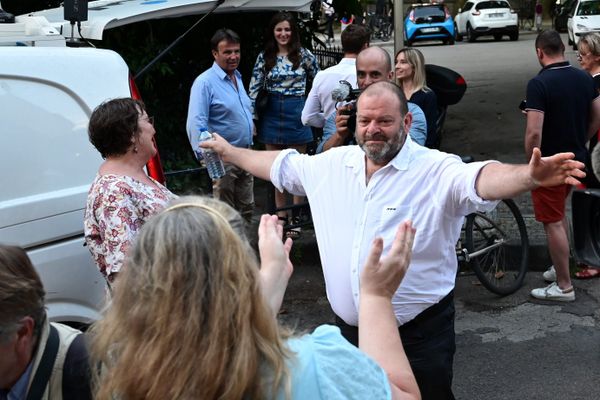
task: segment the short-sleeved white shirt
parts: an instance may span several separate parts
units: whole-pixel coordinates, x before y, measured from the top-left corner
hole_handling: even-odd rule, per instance
[[[312,87],[307,97],[305,105],[302,112],[301,119],[303,124],[320,128],[324,126],[326,120],[335,110],[336,103],[332,98],[331,94],[334,89],[339,86],[339,80],[346,80],[355,88],[357,87],[356,70],[356,58],[343,58],[339,63],[317,73],[314,79]]]
[[[307,196],[310,203],[326,285],[327,295],[334,312],[350,325],[358,326],[359,276],[374,239],[378,236],[384,238],[384,255],[388,251],[398,226],[402,221],[410,219],[417,230],[411,264],[403,281],[392,299],[395,313],[400,325],[411,320],[425,309],[438,302],[454,288],[457,265],[455,247],[465,215],[478,210],[491,210],[498,202],[482,200],[476,193],[475,182],[480,170],[487,162],[463,163],[457,156],[425,148],[414,143],[408,136],[398,155],[387,165],[375,172],[367,185],[364,153],[359,146],[338,147],[314,156],[301,155],[292,150],[285,150],[276,159],[271,170],[271,180],[278,189],[284,188],[292,193]]]

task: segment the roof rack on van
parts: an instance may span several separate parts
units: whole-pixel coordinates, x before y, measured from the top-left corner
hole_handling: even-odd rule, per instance
[[[51,26],[45,17],[25,15],[16,17],[14,23],[4,23],[0,24],[0,46],[44,46],[65,47],[65,38],[60,34],[58,30]]]

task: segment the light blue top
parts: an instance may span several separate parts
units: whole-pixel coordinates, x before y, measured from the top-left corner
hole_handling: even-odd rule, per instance
[[[206,126],[210,132],[216,132],[234,146],[247,148],[252,144],[253,128],[252,115],[250,109],[250,100],[243,85],[241,75],[236,69],[235,73],[237,87],[228,75],[215,62],[213,66],[197,77],[192,86],[191,90],[186,128],[189,140],[194,151],[198,148],[199,138],[199,129]]]
[[[31,361],[25,371],[17,381],[12,387],[8,393],[6,397],[7,400],[22,400],[26,398],[28,385],[32,373],[33,361]]]
[[[424,112],[422,110],[419,106],[411,102],[407,102],[408,110],[412,115],[413,118],[409,134],[412,140],[420,145],[424,146],[427,135],[427,124]],[[317,147],[316,153],[322,153],[324,145],[331,136],[336,132],[335,119],[337,113],[334,111],[326,120],[323,130],[323,136]]]
[[[328,325],[321,325],[313,333],[290,339],[288,343],[289,348],[296,354],[296,358],[290,362],[292,399],[361,399],[377,400],[382,399],[391,399],[391,390],[387,375],[384,370],[364,353],[348,342],[341,334],[339,328]],[[284,394],[280,393],[276,398],[284,400]]]

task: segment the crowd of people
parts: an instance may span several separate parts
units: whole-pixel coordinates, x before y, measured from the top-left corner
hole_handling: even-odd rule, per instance
[[[257,57],[247,92],[239,70],[241,39],[232,29],[219,29],[210,40],[214,64],[195,79],[190,93],[187,132],[192,149],[216,151],[225,163],[226,176],[213,182],[213,197],[178,197],[146,174],[143,166],[156,154],[153,121],[140,101],[114,98],[96,107],[89,121],[89,138],[104,160],[90,189],[84,221],[86,243],[109,288],[104,316],[85,335],[64,325],[49,322],[44,307],[44,289],[24,250],[0,244],[0,399],[43,398],[153,399],[176,398],[288,398],[451,399],[455,342],[454,321],[455,247],[465,214],[493,209],[498,201],[531,191],[537,220],[544,224],[553,265],[544,275],[551,285],[531,292],[535,298],[572,302],[575,298],[568,271],[568,248],[564,208],[571,187],[585,178],[590,187],[599,183],[590,177],[600,124],[600,102],[595,82],[600,74],[600,34],[587,35],[579,44],[578,58],[585,72],[571,67],[564,57],[564,45],[556,31],[541,31],[534,44],[542,70],[527,86],[525,150],[529,164],[516,165],[487,161],[465,164],[457,156],[429,148],[436,135],[437,95],[426,86],[424,54],[413,48],[400,49],[394,60],[380,47],[370,46],[367,28],[352,24],[341,35],[344,57],[337,66],[321,71],[313,54],[301,46],[293,15],[277,12],[267,28],[264,50]],[[288,192],[296,203],[306,195],[310,204],[329,302],[336,316],[335,326],[324,325],[304,335],[280,326],[276,320],[293,267],[289,257],[297,231],[286,235],[282,226],[295,216],[282,211],[260,217],[257,252],[246,238],[254,207],[253,176],[273,182],[276,189],[276,207],[283,208]],[[350,103],[332,101],[331,93],[343,79],[362,93]],[[316,156],[304,154],[313,137],[311,126],[325,131]],[[212,131],[214,140],[199,142],[200,130]],[[265,108],[258,111],[259,92],[266,92]],[[580,277],[596,277],[597,270],[583,269]],[[254,139],[265,145],[266,150],[253,150]]]

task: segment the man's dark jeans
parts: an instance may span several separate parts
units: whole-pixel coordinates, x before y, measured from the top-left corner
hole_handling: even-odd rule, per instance
[[[412,320],[403,325],[399,329],[404,349],[420,389],[423,400],[453,400],[454,396],[452,392],[453,358],[456,349],[455,342],[454,320],[455,312],[453,297],[453,292],[451,292],[437,304],[427,309]],[[343,336],[354,345],[358,347],[358,328],[349,325],[336,316],[336,324],[340,329]]]

